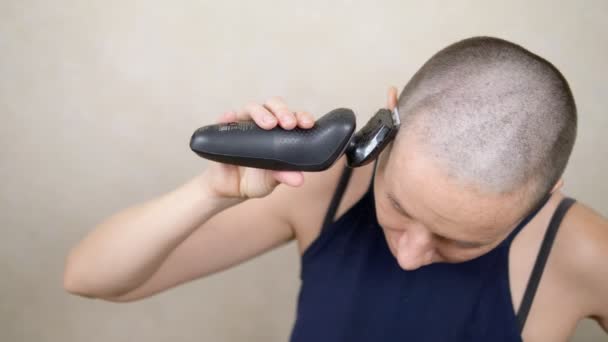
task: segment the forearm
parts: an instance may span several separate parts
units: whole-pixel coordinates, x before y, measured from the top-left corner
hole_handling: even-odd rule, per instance
[[[116,296],[134,289],[150,278],[169,254],[195,230],[215,214],[242,201],[238,199],[224,199],[211,195],[204,180],[204,173],[176,189],[159,197],[124,210],[108,218],[95,227],[93,231],[71,251],[67,259],[64,280],[66,289],[71,292],[93,297]]]

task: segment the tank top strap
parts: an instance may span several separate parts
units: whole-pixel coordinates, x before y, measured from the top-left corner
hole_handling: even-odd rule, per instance
[[[344,193],[351,177],[352,173],[352,168],[345,165],[337,186],[330,203],[329,207],[327,211],[321,228],[321,232],[327,230],[327,227],[333,223],[335,215]]]
[[[341,201],[350,179],[352,175],[353,169],[346,165],[345,165],[341,176],[327,211],[321,228],[321,232],[325,231],[329,225],[333,223],[339,205]],[[370,181],[370,184],[366,193],[366,194],[372,191],[373,185],[373,181],[375,176],[377,164],[378,160],[376,159],[374,163],[373,174]]]
[[[520,332],[522,332],[527,318],[532,305],[533,300],[537,290],[547,261],[559,228],[567,212],[577,200],[565,196],[560,202],[553,214],[547,229],[545,233],[526,287],[520,306],[517,313],[517,319],[519,326]]]

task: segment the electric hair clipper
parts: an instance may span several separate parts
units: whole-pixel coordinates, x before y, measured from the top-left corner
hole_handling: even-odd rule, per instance
[[[297,127],[289,131],[277,126],[270,130],[263,129],[252,121],[237,122],[205,126],[196,130],[190,139],[190,148],[200,157],[222,163],[272,170],[297,171],[322,171],[327,169],[345,153],[347,157],[347,165],[352,168],[361,166],[373,161],[395,136],[400,124],[398,110],[380,109],[361,130],[355,133],[356,119],[352,110],[345,108],[339,108],[331,111],[317,120],[312,128],[304,129]]]

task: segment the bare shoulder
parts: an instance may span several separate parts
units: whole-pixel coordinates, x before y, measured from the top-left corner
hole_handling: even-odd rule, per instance
[[[596,319],[606,330],[608,327],[608,220],[590,207],[577,201],[571,208],[564,218],[559,233],[559,237],[555,247],[559,249],[558,256],[560,268],[565,276],[565,281],[569,282],[576,291],[579,303],[581,303],[584,316]]]
[[[561,241],[566,240],[567,247],[571,252],[569,257],[575,264],[574,270],[579,269],[583,270],[601,264],[605,265],[605,261],[608,260],[608,220],[590,207],[580,202],[576,202],[567,213],[561,225],[560,229]],[[604,270],[608,270],[604,265]]]
[[[294,229],[300,252],[304,251],[319,235],[321,226],[332,197],[335,191],[346,164],[346,159],[344,155],[327,170],[320,172],[304,172],[304,183],[301,187],[289,189],[291,208],[288,213],[290,224]],[[373,169],[373,163],[365,166],[353,169],[351,177],[337,211],[336,217],[340,216],[361,197],[367,188]]]
[[[319,172],[304,172],[304,184],[297,188],[290,188],[285,190],[290,193],[289,199],[290,205],[287,213],[290,224],[293,227],[295,236],[300,252],[301,252],[314,240],[319,233],[323,218],[321,217],[330,200],[330,197],[344,169],[345,162],[344,157],[338,160],[329,169]]]

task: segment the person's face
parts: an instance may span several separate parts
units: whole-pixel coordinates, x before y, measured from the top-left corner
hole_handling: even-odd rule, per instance
[[[521,193],[507,195],[483,194],[446,176],[435,163],[416,147],[415,138],[404,135],[398,143],[392,144],[392,151],[386,150],[380,158],[374,181],[374,193],[377,218],[386,238],[389,247],[402,269],[411,270],[436,262],[454,263],[467,261],[482,255],[495,247],[514,229],[525,214],[526,204]]]

